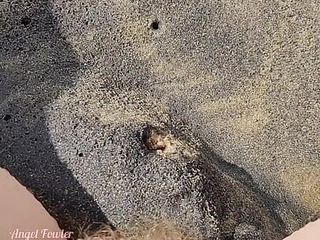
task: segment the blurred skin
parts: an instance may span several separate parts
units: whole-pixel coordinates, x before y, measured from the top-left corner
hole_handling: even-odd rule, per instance
[[[319,240],[320,238],[320,219],[318,220],[310,223],[305,226],[305,227],[294,233],[290,236],[285,239],[286,240]]]
[[[16,240],[35,239],[40,239],[45,240],[49,239],[60,240],[67,240],[64,238],[59,236],[63,235],[55,220],[51,217],[39,202],[35,199],[33,195],[5,170],[0,168],[0,202],[1,200],[0,209],[0,239],[5,240],[18,239]]]

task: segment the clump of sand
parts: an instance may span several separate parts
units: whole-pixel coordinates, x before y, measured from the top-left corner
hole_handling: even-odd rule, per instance
[[[193,157],[197,154],[196,150],[172,134],[155,127],[148,125],[144,130],[142,135],[142,139],[147,149],[155,151],[158,154],[165,157],[174,157],[174,155],[179,155],[183,156],[187,159],[191,159]]]

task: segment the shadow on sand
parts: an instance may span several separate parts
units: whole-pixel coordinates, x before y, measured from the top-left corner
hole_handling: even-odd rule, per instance
[[[6,169],[31,191],[35,194],[36,197],[55,218],[63,229],[74,231],[78,228],[93,222],[107,222],[106,218],[99,207],[92,198],[74,177],[71,171],[60,161],[50,140],[43,108],[54,100],[62,90],[72,86],[76,79],[76,75],[79,68],[79,62],[71,47],[60,34],[58,29],[48,1],[33,1],[8,1],[0,2],[0,65],[0,166]]]

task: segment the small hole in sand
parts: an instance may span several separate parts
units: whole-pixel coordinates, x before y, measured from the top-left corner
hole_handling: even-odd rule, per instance
[[[78,155],[79,157],[83,157],[83,153],[79,153]]]
[[[156,30],[158,30],[160,26],[159,25],[159,21],[155,20],[151,23],[151,29]]]
[[[9,114],[5,115],[3,119],[6,121],[8,121],[12,118],[11,115],[7,115]]]
[[[29,25],[31,23],[31,19],[28,17],[24,17],[22,18],[21,19],[21,24],[23,24],[25,26]]]

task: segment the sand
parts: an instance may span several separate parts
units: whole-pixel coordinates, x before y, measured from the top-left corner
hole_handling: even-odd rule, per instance
[[[0,135],[0,164],[28,186],[60,221],[60,225],[69,226],[71,222],[111,221],[115,226],[125,226],[138,215],[159,215],[159,204],[170,200],[174,192],[181,195],[181,187],[185,184],[174,177],[180,169],[167,158],[143,152],[139,135],[147,124],[164,128],[186,138],[186,143],[203,148],[205,157],[212,156],[211,163],[223,175],[240,181],[242,174],[253,178],[244,185],[259,196],[261,191],[273,218],[281,219],[287,235],[319,216],[320,203],[319,120],[320,112],[319,3],[315,0],[299,1],[192,1],[137,1],[133,0],[93,1],[53,1],[4,1],[0,2],[1,15],[0,88]],[[172,205],[165,205],[166,217],[176,216],[177,220],[189,219],[190,224],[200,224],[201,212],[190,210],[199,199],[186,197],[185,204],[177,213]],[[191,195],[198,192],[190,187]],[[227,163],[234,164],[237,168],[230,167]],[[159,26],[154,30],[154,21]]]

